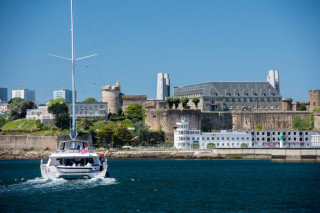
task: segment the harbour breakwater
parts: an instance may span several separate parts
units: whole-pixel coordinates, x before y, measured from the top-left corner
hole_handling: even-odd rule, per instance
[[[238,149],[234,148],[226,149],[222,149],[218,149],[206,150],[178,150],[156,151],[116,151],[110,150],[104,151],[100,151],[105,158],[110,159],[244,159],[261,160],[266,159],[280,161],[316,161],[320,162],[320,149],[303,149],[299,148],[295,149],[256,148],[248,148]],[[13,150],[0,150],[0,159],[40,159],[42,158],[47,159],[52,152],[53,151],[35,151]]]

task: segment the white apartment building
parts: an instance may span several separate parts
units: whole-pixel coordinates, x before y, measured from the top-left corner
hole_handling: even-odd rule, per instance
[[[206,149],[210,148],[210,145],[214,144],[213,146],[216,148],[242,148],[251,147],[252,137],[250,133],[244,132],[233,132],[229,131],[213,132],[202,132],[199,130],[189,130],[189,123],[183,120],[177,123],[178,128],[174,132],[174,147],[178,149]]]
[[[35,90],[23,89],[19,89],[17,90],[12,90],[12,98],[17,98],[17,97],[30,101],[35,102],[36,98],[36,95]]]

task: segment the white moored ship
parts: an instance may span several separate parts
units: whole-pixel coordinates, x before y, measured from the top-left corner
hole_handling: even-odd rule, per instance
[[[55,179],[59,178],[70,179],[79,179],[83,178],[87,179],[94,178],[104,178],[109,176],[107,168],[107,161],[101,160],[101,154],[94,153],[90,147],[88,141],[76,140],[77,134],[75,119],[75,77],[74,79],[75,71],[75,61],[97,55],[96,54],[75,59],[74,48],[73,23],[73,0],[71,0],[71,40],[72,58],[70,59],[59,56],[55,56],[57,57],[67,59],[72,61],[72,127],[70,133],[71,141],[61,141],[58,146],[57,150],[52,154],[50,155],[47,163],[44,163],[42,158],[40,164],[41,174],[44,179]]]

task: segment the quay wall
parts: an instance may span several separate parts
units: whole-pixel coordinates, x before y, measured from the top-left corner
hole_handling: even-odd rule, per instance
[[[31,147],[35,147],[35,149],[42,149],[47,147],[53,150],[55,150],[57,147],[59,139],[57,136],[39,136],[19,135],[0,135],[0,148],[23,149],[28,149]]]
[[[57,148],[59,141],[66,140],[70,140],[70,136],[40,136],[20,135],[0,135],[0,148],[13,149],[29,149],[33,147],[37,150],[48,148],[52,150],[58,149]],[[92,144],[92,138],[91,134],[86,134],[80,137],[79,138],[79,139],[88,141]]]

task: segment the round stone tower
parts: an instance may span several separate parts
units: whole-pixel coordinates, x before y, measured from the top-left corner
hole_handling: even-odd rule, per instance
[[[282,101],[282,111],[292,111],[292,101],[294,101],[290,98],[283,98]]]
[[[318,106],[320,106],[320,90],[318,89],[312,89],[314,90],[309,90],[308,93],[308,100],[310,104],[309,111],[311,111],[311,112]]]
[[[121,87],[118,81],[117,82],[114,86],[109,86],[107,85],[101,88],[102,94],[102,102],[107,102],[108,104],[108,113],[115,113],[117,112],[117,108],[121,107],[120,104],[120,99]]]

